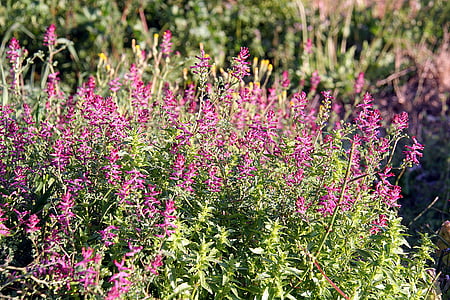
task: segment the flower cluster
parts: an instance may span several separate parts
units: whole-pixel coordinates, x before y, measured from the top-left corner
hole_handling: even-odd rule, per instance
[[[287,70],[277,80],[261,83],[258,76],[243,80],[250,73],[249,50],[243,46],[233,60],[231,70],[221,77],[211,71],[210,58],[202,48],[190,75],[185,71],[187,82],[167,80],[173,43],[171,31],[165,31],[159,52],[144,53],[134,44],[132,60],[116,71],[103,74],[106,55],[101,55],[97,77],[90,76],[71,97],[62,92],[58,70],[51,70],[43,92],[45,108],[25,96],[12,105],[0,107],[0,243],[11,253],[5,261],[5,285],[20,289],[33,296],[47,292],[49,297],[74,296],[111,299],[157,297],[166,299],[226,297],[231,294],[242,299],[252,298],[251,290],[260,295],[277,298],[287,295],[291,298],[317,297],[303,292],[319,282],[314,268],[328,254],[327,272],[348,285],[346,290],[358,290],[350,284],[361,281],[359,272],[370,260],[360,253],[380,253],[388,248],[381,245],[391,239],[388,228],[395,232],[395,210],[402,195],[400,186],[393,184],[392,159],[397,141],[408,124],[408,116],[404,113],[395,116],[392,122],[394,130],[381,131],[381,113],[373,107],[373,96],[365,94],[354,122],[336,122],[332,113],[334,99],[332,91],[321,92],[313,102],[304,90],[288,95],[292,84]],[[411,146],[406,146],[404,167],[419,163],[424,147],[413,137]],[[7,58],[14,72],[24,53],[17,40],[12,39],[8,47]],[[44,35],[44,44],[50,48],[57,44],[56,27],[52,24]],[[321,78],[317,71],[312,74],[310,94],[315,95]],[[356,93],[363,88],[365,76],[361,73],[355,85]],[[151,59],[158,72],[147,74],[146,61]],[[311,40],[305,44],[305,53],[312,53]],[[273,71],[267,62],[265,77]],[[19,73],[11,73],[17,86]],[[375,238],[384,239],[382,243],[372,243]],[[316,99],[323,99],[321,105],[316,105]],[[288,257],[296,257],[295,266]]]

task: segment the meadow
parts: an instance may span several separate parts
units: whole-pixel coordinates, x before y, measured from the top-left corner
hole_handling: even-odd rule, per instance
[[[396,2],[340,1],[338,6],[327,1],[58,1],[7,1],[0,5],[1,43],[0,172],[0,296],[9,299],[447,299],[449,262],[436,254],[437,231],[448,215],[449,185],[449,133],[448,36],[449,5],[442,1],[402,1]]]

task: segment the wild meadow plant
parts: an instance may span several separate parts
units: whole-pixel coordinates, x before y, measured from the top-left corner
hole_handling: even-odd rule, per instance
[[[243,46],[227,70],[217,70],[202,47],[195,63],[182,71],[179,67],[181,59],[172,49],[172,32],[164,32],[160,45],[158,35],[149,49],[133,43],[132,54],[119,66],[112,66],[105,52],[100,54],[97,73],[69,96],[63,91],[53,55],[64,48],[56,37],[54,26],[50,26],[43,39],[48,50],[45,68],[52,72],[41,80],[42,90],[33,89],[24,80],[26,65],[32,63],[17,39],[11,39],[6,55],[9,73],[3,70],[2,95],[4,100],[0,112],[0,266],[1,294],[14,298],[163,299],[424,299],[432,292],[434,278],[426,272],[432,244],[426,235],[415,251],[410,251],[397,210],[401,189],[394,181],[396,172],[418,163],[423,147],[414,137],[404,151],[404,160],[395,165],[394,152],[399,141],[407,138],[408,116],[404,113],[397,115],[385,126],[370,94],[366,93],[357,108],[355,121],[337,120],[331,91],[321,92],[321,105],[316,106],[303,90],[288,96],[289,78],[287,73],[268,85],[272,67],[266,60],[250,62],[250,51]],[[320,80],[317,73],[312,81]]]

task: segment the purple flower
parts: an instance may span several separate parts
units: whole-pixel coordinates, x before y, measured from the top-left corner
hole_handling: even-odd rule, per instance
[[[406,146],[404,147],[408,149],[407,150],[402,152],[406,155],[405,160],[407,162],[415,164],[419,164],[420,163],[418,159],[418,157],[422,157],[423,155],[424,154],[419,151],[422,151],[424,148],[424,146],[417,141],[416,137],[413,136],[412,138],[414,143],[413,144],[412,146]]]
[[[28,233],[30,233],[38,231],[42,228],[37,226],[36,226],[40,221],[40,220],[36,214],[31,214],[29,218],[27,224],[27,226],[28,228],[24,230]]]
[[[75,202],[72,195],[68,192],[62,196],[62,197],[57,207],[59,209],[60,213],[60,214],[56,216],[56,218],[66,234],[68,233],[68,229],[70,225],[72,219],[76,216],[72,211],[74,206],[75,206]]]
[[[19,77],[20,73],[19,72],[21,61],[21,57],[26,55],[27,54],[26,50],[22,50],[22,48],[21,48],[18,40],[14,38],[12,38],[8,46],[9,50],[7,50],[6,55],[7,59],[8,59],[11,66],[10,71],[10,75],[12,79],[11,86],[13,89],[16,88],[19,83]]]
[[[392,122],[397,130],[400,131],[404,129],[408,128],[408,114],[407,112],[403,112],[399,114],[395,114],[393,119]]]
[[[103,242],[104,240],[104,245],[108,247],[115,244],[115,242],[113,241],[118,235],[112,231],[118,231],[119,229],[120,228],[112,225],[111,225],[109,226],[103,230],[99,231],[99,232],[101,235]]]
[[[44,35],[44,45],[47,46],[52,46],[56,45],[56,41],[57,37],[55,33],[56,27],[54,24],[51,24],[47,29],[46,33]]]
[[[162,42],[160,46],[161,47],[161,51],[163,55],[164,59],[165,58],[169,57],[172,51],[172,47],[173,43],[171,43],[172,34],[170,30],[166,30],[163,34]]]
[[[3,224],[3,220],[4,221],[8,220],[8,218],[3,218],[4,213],[2,209],[0,207],[0,236],[9,236],[10,234],[10,230],[7,226]]]
[[[356,94],[362,93],[361,92],[364,86],[365,81],[364,78],[364,72],[361,72],[359,73],[354,85],[354,90]]]
[[[296,206],[296,212],[303,215],[306,214],[306,213],[308,209],[311,205],[312,204],[305,204],[305,198],[303,197],[298,197],[295,204]]]
[[[171,215],[176,211],[175,202],[172,200],[167,200],[166,204],[165,211],[161,212],[161,214],[164,218],[164,222],[161,224],[156,224],[155,227],[163,228],[164,232],[164,234],[158,234],[155,236],[160,237],[170,237],[172,233],[176,232],[173,230],[171,230],[178,227],[174,224],[172,222],[173,219],[177,219],[175,215]],[[168,229],[171,228],[173,229]]]
[[[108,83],[110,91],[113,91],[111,92],[115,93],[120,90],[120,88],[122,85],[119,77],[113,79]]]
[[[142,246],[134,246],[129,242],[128,241],[128,246],[131,251],[126,253],[125,256],[130,257],[131,257],[140,252],[143,248]]]
[[[233,76],[241,80],[244,76],[250,75],[250,68],[248,65],[251,63],[246,61],[249,57],[249,52],[248,48],[244,47],[241,47],[240,52],[237,58],[234,58],[234,64],[233,68],[232,75]]]
[[[215,175],[219,172],[219,168],[215,166],[213,166],[208,170],[209,177],[206,181],[206,183],[208,186],[210,191],[213,192],[219,192],[221,191],[222,183],[223,179]]]
[[[282,81],[281,83],[282,87],[286,89],[289,88],[290,82],[289,75],[288,71],[283,71],[282,76]]]
[[[321,213],[324,217],[332,215],[334,211],[336,206],[338,205],[339,201],[338,197],[336,195],[336,191],[337,193],[338,189],[331,187],[326,187],[327,191],[326,195],[321,197],[320,200],[319,205],[323,206],[317,209],[317,211]]]
[[[22,55],[21,51],[21,47],[19,41],[15,38],[13,37],[10,41],[8,46],[9,50],[7,50],[6,54],[6,58],[8,59],[10,64],[13,66],[17,66],[19,61],[20,56]]]
[[[159,255],[158,253],[151,263],[151,265],[147,267],[147,271],[148,270],[155,275],[159,275],[159,272],[158,274],[157,269],[163,265],[163,257],[160,253]]]
[[[311,89],[310,89],[312,92],[317,90],[317,88],[321,80],[321,77],[319,75],[317,70],[313,72],[311,79]]]
[[[401,191],[401,187],[399,186],[393,185],[386,179],[393,176],[394,174],[390,172],[392,168],[386,168],[383,173],[377,173],[380,177],[380,181],[376,185],[375,189],[374,194],[377,199],[381,199],[388,207],[400,207],[400,204],[398,204],[398,199],[402,198]]]
[[[132,284],[132,282],[127,278],[131,276],[131,275],[125,271],[133,271],[129,268],[124,267],[125,262],[125,258],[124,257],[120,263],[115,260],[114,259],[114,264],[116,265],[118,269],[118,273],[114,274],[109,281],[114,283],[114,285],[108,293],[107,297],[105,298],[108,300],[116,299],[120,298],[123,294],[127,293],[130,288]]]
[[[218,120],[218,115],[216,111],[215,106],[209,100],[205,100],[202,106],[202,119],[197,120],[198,124],[199,124],[198,131],[200,133],[204,134],[208,132],[215,132],[217,129],[216,124],[217,126]]]
[[[167,90],[165,96],[163,100],[164,101],[163,108],[168,116],[171,123],[175,123],[179,117],[179,112],[180,108],[178,104],[177,100],[174,94],[171,90]]]
[[[381,230],[381,228],[386,227],[388,224],[388,220],[386,215],[382,214],[380,214],[378,218],[371,223],[372,227],[370,230],[370,234],[373,235],[379,233]]]
[[[121,187],[117,193],[122,200],[129,196],[133,191],[137,191],[145,188],[145,175],[144,175],[139,171],[135,169],[134,170],[128,171],[126,173],[131,175],[129,179],[124,182]]]
[[[309,37],[306,42],[305,44],[304,42],[304,49],[305,53],[309,54],[312,53],[312,48],[313,46],[312,41]]]
[[[355,120],[358,127],[364,134],[361,138],[364,141],[375,141],[377,138],[379,132],[378,128],[382,125],[380,125],[381,119],[381,115],[379,111],[373,108],[372,100],[373,101],[372,96],[368,93],[366,93],[363,98],[363,103],[357,106],[363,108]]]
[[[247,152],[243,157],[242,155],[243,164],[237,166],[237,169],[238,167],[240,177],[238,177],[238,179],[242,179],[242,178],[255,176],[256,175],[251,172],[256,171],[257,171],[257,168],[252,166],[254,160],[249,158],[249,153]]]
[[[192,69],[194,69],[193,72],[195,74],[202,74],[206,75],[206,74],[211,66],[208,62],[210,59],[210,57],[206,55],[204,50],[202,48],[200,51],[201,55],[196,57],[200,62],[195,63],[194,66],[189,67]]]
[[[43,91],[47,92],[48,98],[53,98],[58,96],[62,96],[62,94],[58,87],[59,80],[60,80],[58,76],[60,72],[56,72],[54,73],[49,74],[48,79],[47,86],[45,90]]]

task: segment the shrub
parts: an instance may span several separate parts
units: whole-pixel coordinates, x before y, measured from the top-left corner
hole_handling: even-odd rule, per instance
[[[50,26],[46,34],[47,59],[41,55],[49,71],[39,91],[24,83],[24,72],[32,60],[26,60],[26,52],[15,39],[10,41],[7,56],[10,72],[3,80],[3,104],[0,117],[1,196],[0,219],[2,284],[1,291],[7,295],[22,298],[43,295],[50,297],[199,299],[351,298],[378,299],[423,299],[430,291],[433,279],[426,272],[431,247],[427,236],[418,251],[409,251],[397,211],[401,188],[393,183],[393,170],[406,168],[417,162],[423,148],[414,137],[406,149],[404,162],[394,166],[392,158],[398,141],[406,138],[407,114],[396,115],[388,127],[382,128],[380,113],[373,107],[371,94],[366,93],[358,107],[357,116],[353,123],[338,120],[330,91],[322,92],[320,107],[304,92],[287,95],[289,77],[285,74],[266,87],[272,68],[267,61],[249,63],[250,55],[248,48],[241,48],[228,70],[217,72],[203,48],[189,69],[182,69],[182,59],[172,51],[171,32],[166,32],[148,51],[133,43],[132,54],[120,67],[111,65],[105,52],[100,54],[97,72],[72,95],[66,95],[60,87],[56,65],[51,58],[63,47]]]

